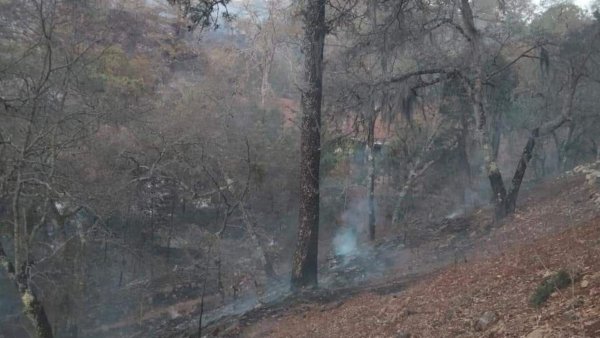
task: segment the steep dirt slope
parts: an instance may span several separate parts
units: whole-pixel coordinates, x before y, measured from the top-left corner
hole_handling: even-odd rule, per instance
[[[501,223],[493,225],[483,223],[471,229],[470,237],[475,245],[466,254],[468,260],[447,267],[400,291],[393,288],[387,291],[380,288],[361,292],[351,297],[326,304],[308,303],[292,306],[274,316],[266,317],[255,323],[235,328],[234,335],[253,337],[535,337],[600,337],[600,218],[597,185],[586,183],[585,175],[579,174],[545,182],[523,194],[518,212]],[[569,287],[553,293],[549,300],[539,308],[529,305],[530,297],[544,278],[560,270],[566,270],[574,281]]]

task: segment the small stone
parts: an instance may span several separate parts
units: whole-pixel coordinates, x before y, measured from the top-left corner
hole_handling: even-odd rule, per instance
[[[544,271],[544,272],[542,276],[543,278],[547,278],[554,275],[555,273],[549,270],[548,270]]]
[[[581,284],[580,284],[582,288],[587,288],[589,285],[589,281],[587,279],[583,279],[581,282]]]
[[[482,331],[486,330],[498,321],[498,317],[497,316],[494,312],[488,311],[487,310],[475,323],[475,329],[478,331]]]

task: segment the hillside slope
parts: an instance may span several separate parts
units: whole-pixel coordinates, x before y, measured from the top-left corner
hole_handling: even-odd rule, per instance
[[[345,299],[337,299],[326,304],[319,302],[308,302],[290,307],[276,314],[264,317],[256,322],[238,326],[228,333],[236,336],[261,337],[535,337],[600,337],[600,229],[597,183],[586,181],[586,173],[577,169],[578,173],[544,182],[524,194],[517,213],[499,224],[481,224],[470,233],[474,246],[466,254],[466,258],[418,281],[400,291],[396,288],[366,290]],[[530,298],[541,282],[558,271],[566,271],[573,282],[566,288],[553,292],[548,301],[539,307],[530,305]],[[432,254],[424,251],[421,255]]]

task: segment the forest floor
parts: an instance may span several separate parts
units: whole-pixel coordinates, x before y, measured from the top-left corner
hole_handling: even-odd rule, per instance
[[[206,332],[210,335],[261,337],[526,337],[530,338],[555,337],[600,337],[600,214],[597,184],[587,184],[583,173],[548,180],[523,193],[516,214],[496,224],[471,222],[468,237],[473,245],[464,252],[466,258],[453,263],[447,260],[445,266],[412,278],[408,275],[377,282],[346,292],[340,291],[318,299],[305,298],[300,302],[287,302],[269,311],[259,311],[225,330]],[[571,284],[560,290],[555,290],[544,304],[538,307],[530,305],[532,294],[545,279],[559,271],[567,271]],[[481,210],[470,216],[476,218],[487,211]],[[420,255],[433,254],[425,249]]]

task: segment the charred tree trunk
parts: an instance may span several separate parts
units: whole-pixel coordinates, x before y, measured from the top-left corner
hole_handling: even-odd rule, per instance
[[[24,262],[19,272],[16,271],[14,266],[7,257],[0,242],[0,265],[2,265],[6,271],[9,277],[15,284],[20,295],[20,297],[24,310],[24,312],[33,325],[38,338],[52,338],[53,334],[52,329],[44,308],[34,292],[29,286],[28,282],[29,278],[28,272],[29,266]]]
[[[301,88],[301,106],[302,110],[301,139],[300,188],[300,198],[298,236],[292,270],[291,284],[293,289],[308,287],[315,287],[317,283],[317,271],[319,216],[319,180],[321,107],[322,95],[322,71],[324,40],[326,32],[325,19],[325,0],[306,0],[303,10],[304,36],[302,43],[302,51],[304,55],[304,67],[303,82]]]
[[[516,201],[521,184],[527,168],[528,163],[532,157],[533,150],[535,145],[536,139],[539,135],[539,129],[536,128],[531,134],[526,145],[523,150],[521,157],[519,161],[512,180],[511,187],[506,197],[505,204],[505,213],[509,214],[515,211]]]
[[[495,207],[495,213],[496,219],[500,219],[506,216],[506,207],[505,209],[506,195],[507,193],[501,173],[495,161],[486,165],[486,169],[488,177],[492,190],[493,196],[493,200]]]

